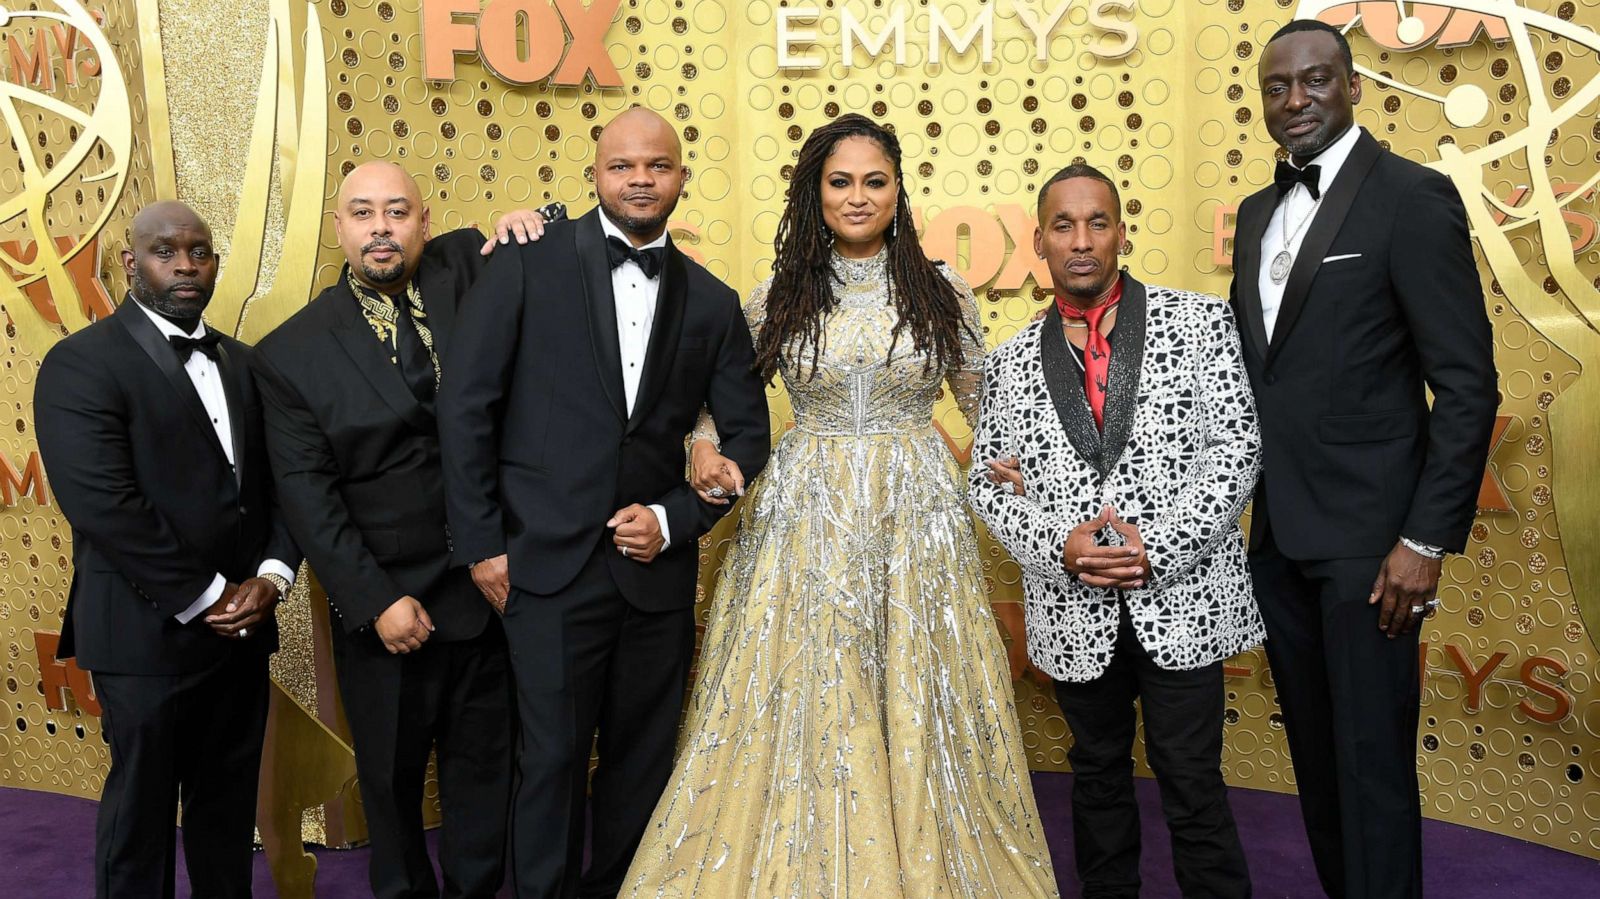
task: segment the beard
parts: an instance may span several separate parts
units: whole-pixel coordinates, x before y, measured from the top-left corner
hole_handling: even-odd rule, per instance
[[[1313,158],[1342,137],[1348,128],[1353,127],[1352,123],[1331,122],[1325,119],[1320,127],[1308,134],[1296,137],[1283,136],[1280,142],[1292,157],[1303,160]]]
[[[384,238],[377,238],[360,248],[362,261],[359,267],[364,281],[369,284],[380,287],[393,284],[404,277],[405,269],[405,254],[403,249],[397,242]],[[380,267],[368,264],[365,260],[366,254],[376,249],[386,249],[396,254],[394,261],[389,265]]]
[[[618,201],[602,196],[599,203],[608,218],[622,230],[632,235],[639,236],[652,235],[664,226],[676,206],[676,197],[655,215],[636,215],[631,213]]]
[[[212,297],[213,287],[204,285],[197,281],[183,281],[175,283],[162,290],[156,289],[136,270],[130,281],[130,290],[141,304],[167,318],[189,322],[198,320]],[[175,292],[187,286],[198,290],[198,295],[192,299],[178,296]]]
[[[1069,277],[1062,286],[1063,292],[1072,297],[1084,300],[1095,300],[1110,290],[1112,283],[1120,274],[1120,270],[1113,263],[1111,274],[1107,275],[1103,267],[1090,275]]]

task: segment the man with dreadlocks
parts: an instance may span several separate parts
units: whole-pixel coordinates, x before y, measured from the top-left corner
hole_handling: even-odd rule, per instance
[[[1004,648],[988,605],[977,544],[959,483],[959,469],[932,423],[933,406],[947,382],[969,422],[976,413],[984,347],[975,297],[959,276],[927,259],[916,240],[894,132],[858,115],[845,115],[813,132],[800,151],[777,241],[774,277],[757,288],[747,308],[762,379],[783,374],[796,419],[742,505],[741,532],[717,582],[681,755],[624,884],[624,897],[817,896],[908,899],[933,896],[1048,897],[1058,894],[1029,779]],[[726,442],[716,448],[723,412],[713,407],[696,431],[694,483],[711,503],[743,489],[743,474]]]
[[[1116,185],[1102,171],[1079,163],[1058,171],[1040,189],[1035,251],[1048,263],[1057,299],[1046,313],[989,357],[973,458],[993,461],[969,475],[973,508],[1023,568],[1029,655],[1056,683],[1056,694],[1075,739],[1071,750],[1075,855],[1084,896],[1139,896],[1140,823],[1133,781],[1136,698],[1142,707],[1147,755],[1160,787],[1178,882],[1185,897],[1246,897],[1252,889],[1220,771],[1224,705],[1223,660],[1263,639],[1263,627],[1251,590],[1239,520],[1259,471],[1260,437],[1233,318],[1220,298],[1145,285],[1118,269],[1117,258],[1125,237]]]

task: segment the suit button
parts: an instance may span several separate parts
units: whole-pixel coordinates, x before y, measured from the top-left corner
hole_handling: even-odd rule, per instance
[[[633,442],[633,438],[630,436],[625,436],[622,442],[625,445],[629,445]]]
[[[239,508],[239,512],[242,516],[248,514],[248,508],[242,505]]]
[[[1277,380],[1276,376],[1270,373],[1263,376],[1263,380],[1266,385],[1271,386],[1275,384]]]

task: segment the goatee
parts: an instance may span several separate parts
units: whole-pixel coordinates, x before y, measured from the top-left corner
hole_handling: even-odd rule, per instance
[[[198,321],[212,297],[213,289],[194,282],[181,282],[163,290],[156,290],[136,271],[130,280],[130,289],[137,301],[146,307],[168,319],[191,324]],[[178,297],[175,292],[184,288],[192,288],[198,291],[197,296],[192,299]]]

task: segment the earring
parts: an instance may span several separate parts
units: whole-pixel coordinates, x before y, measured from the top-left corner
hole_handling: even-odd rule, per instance
[[[891,219],[890,237],[894,239],[897,235],[897,215]]]

